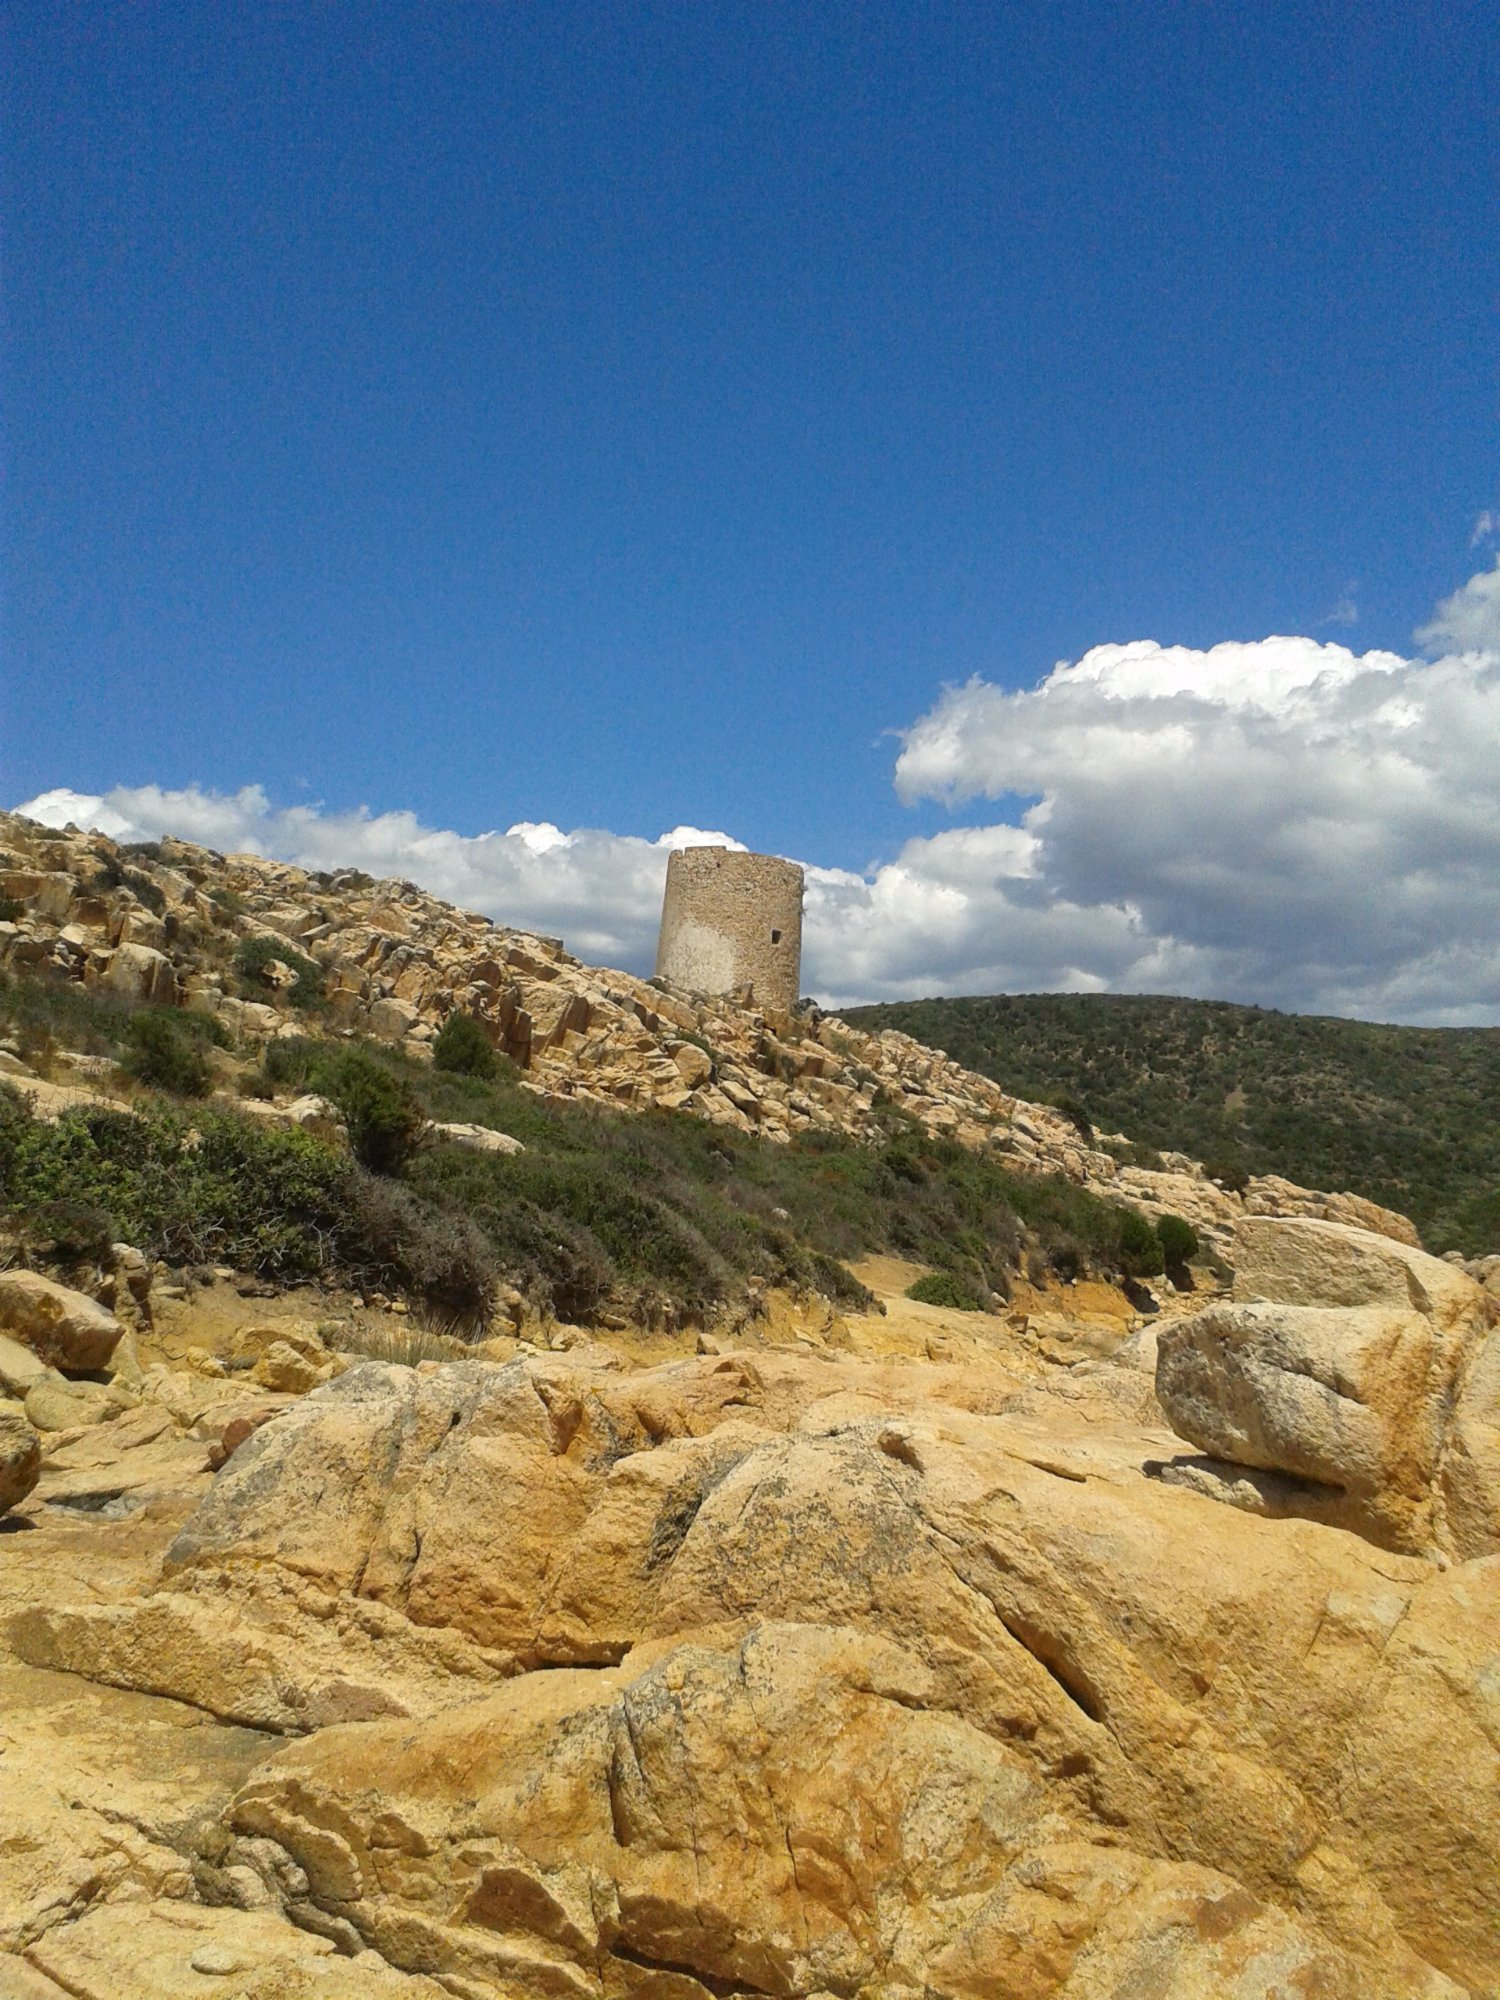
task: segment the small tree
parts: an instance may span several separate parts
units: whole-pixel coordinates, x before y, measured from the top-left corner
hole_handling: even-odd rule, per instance
[[[128,1021],[123,1065],[139,1082],[185,1097],[202,1097],[210,1091],[212,1071],[202,1050],[170,1015],[143,1010],[132,1015]]]
[[[1121,1272],[1128,1278],[1144,1278],[1160,1274],[1164,1268],[1163,1250],[1156,1231],[1142,1213],[1129,1207],[1120,1211],[1118,1253]]]
[[[419,1145],[425,1122],[422,1110],[409,1086],[364,1049],[348,1048],[318,1070],[316,1080],[323,1094],[335,1105],[344,1120],[354,1156],[371,1172],[389,1175],[402,1174]]]
[[[1167,1272],[1172,1275],[1182,1272],[1199,1252],[1200,1244],[1196,1231],[1185,1219],[1173,1214],[1167,1214],[1157,1219],[1156,1230]]]
[[[433,1043],[433,1059],[436,1067],[445,1071],[482,1078],[490,1078],[496,1069],[495,1052],[487,1034],[479,1020],[456,1009],[448,1015]]]

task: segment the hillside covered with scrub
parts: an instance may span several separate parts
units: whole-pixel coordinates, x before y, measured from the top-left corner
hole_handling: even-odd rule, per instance
[[[275,1283],[327,1282],[408,1301],[445,1326],[479,1338],[503,1295],[515,1312],[582,1324],[701,1325],[735,1312],[768,1285],[857,1308],[870,1300],[849,1265],[881,1253],[927,1267],[942,1299],[981,1308],[1006,1301],[1018,1276],[1045,1287],[1082,1276],[1129,1282],[1157,1275],[1195,1240],[1160,1189],[1093,1186],[1073,1129],[897,1035],[873,1042],[811,1012],[776,1017],[581,966],[552,941],[508,931],[398,883],[301,871],[172,843],[131,848],[10,818],[0,826],[0,1225],[21,1258],[70,1269],[104,1261],[116,1241],[183,1271],[226,1266]]]
[[[1100,1133],[1128,1133],[1142,1160],[1153,1150],[1178,1149],[1202,1160],[1223,1181],[1273,1173],[1305,1185],[1346,1189],[1412,1216],[1429,1248],[1479,1255],[1500,1247],[1500,1030],[1401,1027],[1171,997],[1051,994],[922,1000],[849,1010],[846,1019],[870,1032],[898,1028],[1024,1096],[1066,1105]]]
[[[135,1008],[29,979],[0,980],[0,1023],[38,1069],[59,1049],[92,1062],[97,1080],[118,1079],[118,1101],[74,1105],[51,1119],[34,1114],[24,1085],[0,1082],[0,1223],[30,1255],[67,1264],[105,1256],[119,1238],[179,1267],[226,1264],[281,1282],[326,1278],[409,1299],[455,1329],[481,1334],[497,1286],[511,1287],[531,1311],[582,1324],[623,1314],[642,1324],[702,1323],[759,1280],[858,1306],[870,1301],[846,1261],[881,1252],[931,1265],[976,1306],[1009,1296],[1012,1275],[1023,1268],[1037,1279],[1149,1277],[1163,1269],[1162,1237],[1135,1208],[1105,1201],[1057,1175],[1026,1175],[923,1129],[893,1105],[863,1139],[820,1130],[781,1146],[673,1111],[630,1113],[540,1098],[480,1039],[425,1062],[361,1037],[336,1042],[295,1034],[269,1040],[249,1062],[205,1016]],[[321,1103],[309,1129],[273,1121],[277,1094]],[[513,1152],[473,1142],[485,1133],[516,1141]]]
[[[1088,1276],[1130,1284],[1224,1248],[1241,1212],[1305,1212],[1405,1236],[1410,1225],[1345,1198],[1278,1183],[1227,1190],[1189,1160],[1129,1161],[1091,1143],[1069,1116],[889,1028],[871,1035],[808,1006],[780,1013],[580,964],[555,941],[510,930],[401,883],[318,873],[167,841],[137,847],[0,817],[0,1065],[12,1089],[0,1118],[0,1205],[28,1256],[58,1260],[119,1240],[176,1267],[229,1266],[279,1281],[321,1278],[409,1299],[477,1331],[501,1292],[566,1322],[700,1323],[767,1285],[863,1303],[851,1263],[881,1254],[926,1267],[945,1301],[992,1307],[1021,1279],[1042,1285]]]

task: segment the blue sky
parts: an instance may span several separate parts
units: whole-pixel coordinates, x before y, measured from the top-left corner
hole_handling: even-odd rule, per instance
[[[1496,507],[1495,155],[1500,39],[1481,5],[861,5],[143,4],[61,5],[11,8],[5,44],[3,799],[156,787],[171,798],[265,793],[245,837],[287,842],[281,808],[392,815],[464,838],[530,821],[648,841],[683,823],[877,882],[911,842],[1017,822],[1067,776],[897,780],[915,732],[975,723],[942,695],[971,681],[1016,698],[1095,647],[1149,640],[1197,651],[1284,634],[1409,660],[1437,602],[1489,573]],[[1486,965],[1419,1002],[1354,973],[1381,953],[1354,935],[1339,976],[1253,965],[1090,955],[1084,933],[1024,966],[983,951],[849,971],[864,990],[973,985],[980,976],[1139,985],[1144,970],[1360,1011],[1500,1009],[1500,970]],[[1156,944],[1235,945],[1232,909],[1187,938],[1134,881],[1064,878],[1038,849],[1026,877],[982,867],[1039,900],[1134,913]],[[1470,727],[1494,727],[1489,679]]]

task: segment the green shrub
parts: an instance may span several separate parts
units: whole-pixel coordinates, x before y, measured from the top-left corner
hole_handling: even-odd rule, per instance
[[[977,1285],[951,1271],[938,1271],[924,1275],[907,1288],[905,1296],[915,1301],[959,1311],[980,1312],[988,1309],[989,1302]]]
[[[32,1115],[27,1101],[13,1084],[0,1080],[0,1200],[8,1189],[18,1152],[33,1122]]]
[[[433,1059],[436,1066],[445,1071],[487,1079],[495,1072],[495,1051],[483,1026],[470,1015],[457,1010],[449,1013],[433,1043]]]
[[[1085,1245],[1072,1233],[1064,1231],[1047,1242],[1044,1255],[1047,1272],[1066,1283],[1073,1282],[1088,1273],[1089,1257]]]
[[[314,1078],[320,1066],[328,1065],[332,1058],[327,1045],[302,1035],[278,1035],[266,1043],[261,1060],[261,1074],[270,1095],[280,1088],[289,1088],[301,1093],[314,1088]]]
[[[92,887],[97,893],[106,894],[120,887],[127,887],[140,903],[159,916],[166,912],[167,902],[165,894],[152,878],[140,868],[129,865],[122,854],[104,856],[93,880]]]
[[[264,999],[266,970],[274,961],[283,964],[296,976],[285,995],[294,1007],[305,1010],[315,1007],[323,1000],[323,969],[282,939],[261,935],[242,940],[234,953],[234,966],[245,990],[253,997]]]
[[[112,1219],[107,1211],[86,1201],[65,1198],[42,1203],[23,1219],[27,1240],[37,1249],[65,1264],[107,1263],[114,1238]]]
[[[1161,1247],[1165,1268],[1170,1273],[1184,1269],[1199,1252],[1200,1242],[1197,1233],[1185,1219],[1169,1213],[1159,1218],[1156,1224],[1156,1234]]]
[[[405,1171],[419,1145],[425,1123],[423,1112],[409,1084],[367,1050],[347,1046],[313,1067],[312,1074],[318,1089],[338,1108],[347,1128],[350,1145],[357,1160],[374,1174],[397,1175]]]
[[[1118,1210],[1118,1254],[1120,1271],[1126,1278],[1143,1278],[1160,1274],[1164,1268],[1163,1248],[1156,1231],[1144,1215],[1130,1207]]]
[[[26,905],[24,900],[8,896],[0,896],[0,921],[15,922],[25,913]]]
[[[73,1212],[76,1238],[82,1210],[108,1218],[110,1240],[130,1241],[149,1255],[180,1263],[225,1262],[272,1277],[303,1278],[330,1267],[347,1202],[346,1183],[356,1171],[346,1157],[301,1132],[259,1127],[230,1114],[198,1109],[190,1129],[183,1112],[163,1106],[140,1115],[110,1108],[67,1113],[55,1123],[7,1117],[3,1124],[5,1167],[0,1201],[17,1221]]]
[[[1204,1170],[1209,1179],[1216,1182],[1227,1191],[1243,1194],[1248,1187],[1251,1176],[1250,1170],[1242,1158],[1231,1154],[1207,1159],[1203,1162]]]
[[[27,1060],[44,1061],[57,1046],[85,1053],[117,1056],[122,1049],[131,1008],[113,996],[89,991],[75,982],[30,975],[11,976],[0,972],[0,1019],[17,1038]]]
[[[212,1070],[195,1037],[172,1014],[147,1009],[130,1015],[122,1064],[141,1083],[184,1097],[201,1097],[207,1094],[212,1084]]]

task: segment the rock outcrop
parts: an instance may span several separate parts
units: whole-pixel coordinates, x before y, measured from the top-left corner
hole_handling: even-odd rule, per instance
[[[1046,1316],[945,1313],[888,1284],[889,1313],[819,1319],[755,1279],[754,1311],[709,1332],[539,1328],[521,1302],[483,1347],[406,1367],[343,1352],[421,1353],[377,1300],[249,1302],[228,1271],[196,1301],[122,1245],[98,1285],[119,1312],[28,1272],[0,1275],[0,1994],[22,2000],[438,2000],[1207,2000],[1486,2000],[1500,1989],[1500,1293],[1420,1251],[1402,1217],[1267,1179],[1234,1196],[1178,1155],[1148,1174],[1083,1145],[1073,1128],[901,1036],[864,1037],[809,1010],[774,1016],[588,969],[555,946],[351,873],[325,877],[167,842],[145,854],[0,818],[0,889],[26,912],[0,928],[0,962],[147,1001],[211,1011],[246,1050],[300,1026],[289,997],[317,960],[333,1024],[424,1051],[453,1004],[474,1014],[538,1092],[633,1108],[665,1104],[778,1141],[818,1126],[858,1134],[895,1098],[929,1131],[1192,1223],[1236,1269],[1233,1295],[1184,1320],[1086,1322],[1079,1286]],[[46,1114],[108,1100],[109,1070],[71,1065],[67,1082],[6,1073]],[[325,1130],[328,1107],[308,1099],[263,1114]],[[250,996],[233,954],[254,938],[265,976]]]
[[[285,1410],[242,1442],[168,1552],[160,1585],[141,1601],[36,1602],[11,1620],[10,1642],[30,1663],[175,1697],[245,1724],[310,1736],[263,1761],[223,1817],[221,1842],[249,1842],[308,1886],[282,1905],[325,1936],[488,2000],[543,1993],[695,2000],[722,1993],[1008,1996],[1315,1992],[1371,2000],[1478,1993],[1500,1963],[1500,1762],[1484,1691],[1500,1627],[1500,1558],[1441,1570],[1324,1526],[1252,1519],[1145,1476],[1171,1438],[1140,1424],[1142,1376],[1094,1363],[1020,1395],[1005,1372],[743,1353],[636,1370],[573,1354],[410,1370],[364,1364]]]
[[[1162,1329],[1158,1344],[1157,1394],[1174,1430],[1209,1454],[1210,1462],[1169,1468],[1169,1475],[1263,1512],[1294,1513],[1342,1525],[1389,1548],[1470,1558],[1500,1550],[1500,1456],[1494,1450],[1500,1418],[1500,1345],[1493,1299],[1463,1271],[1398,1242],[1338,1224],[1302,1219],[1246,1218],[1236,1230],[1234,1300]]]
[[[30,1493],[37,1483],[41,1466],[40,1440],[36,1431],[23,1411],[12,1403],[0,1402],[0,1514],[4,1514]]]
[[[27,1269],[0,1270],[0,1329],[46,1364],[66,1374],[87,1374],[106,1368],[123,1330],[116,1316],[87,1295]]]

